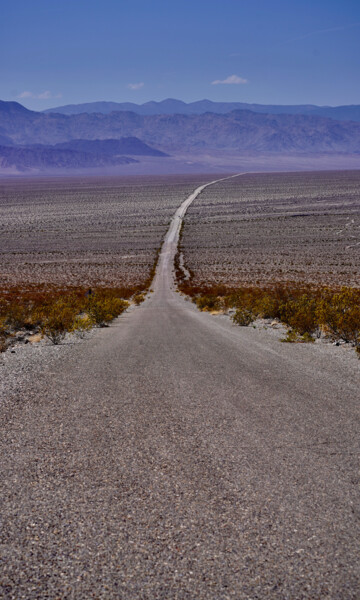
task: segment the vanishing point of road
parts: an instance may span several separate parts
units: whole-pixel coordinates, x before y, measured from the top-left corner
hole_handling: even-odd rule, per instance
[[[33,376],[28,402],[15,403],[1,429],[1,518],[2,522],[0,596],[7,599],[231,599],[354,599],[360,597],[359,570],[359,411],[360,371],[322,345],[280,344],[268,331],[235,327],[228,319],[201,313],[175,290],[173,264],[182,217],[202,185],[177,210],[164,241],[152,290],[144,304],[123,314],[112,326],[69,348],[51,368],[46,366]]]

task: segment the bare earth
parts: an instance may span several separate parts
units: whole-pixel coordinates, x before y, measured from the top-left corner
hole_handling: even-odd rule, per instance
[[[319,284],[360,286],[360,171],[337,172],[250,174],[227,180],[206,189],[194,202],[187,213],[182,244],[185,263],[194,273],[196,283],[203,281],[236,285],[243,284],[270,284],[276,281],[303,281]]]
[[[152,292],[144,304],[122,315],[111,327],[96,331],[84,341],[56,347],[25,346],[2,358],[1,449],[2,562],[1,592],[6,599],[78,598],[201,599],[354,599],[359,597],[359,414],[360,364],[354,354],[333,346],[279,344],[275,332],[236,327],[226,319],[199,312],[173,289],[172,266],[183,209],[173,219],[163,247]]]
[[[208,181],[211,176],[132,177],[13,179],[0,179],[0,287],[33,283],[88,286],[135,285],[145,280],[154,261],[156,253],[166,232],[170,219],[176,208],[201,181]]]

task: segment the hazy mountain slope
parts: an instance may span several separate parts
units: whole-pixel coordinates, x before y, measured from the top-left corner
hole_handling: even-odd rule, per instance
[[[19,170],[26,170],[32,168],[43,170],[60,168],[71,169],[97,167],[111,166],[136,162],[134,159],[126,157],[114,157],[106,155],[99,155],[71,150],[66,150],[43,147],[36,148],[32,147],[10,147],[0,146],[0,167],[3,168],[15,167]]]
[[[78,139],[89,140],[130,137],[138,137],[146,143],[171,153],[215,149],[219,151],[288,153],[293,152],[324,152],[349,153],[360,152],[360,124],[353,122],[341,122],[317,116],[259,114],[249,111],[233,111],[224,115],[211,113],[196,115],[161,115],[145,116],[129,112],[113,112],[108,115],[83,113],[78,115],[43,114],[25,110],[9,115],[8,110],[2,111],[0,105],[0,127],[2,132],[17,144],[53,144]]]
[[[44,113],[59,113],[68,115],[85,113],[97,113],[108,114],[114,111],[131,111],[143,115],[168,114],[203,114],[207,112],[212,112],[218,114],[225,114],[235,110],[250,110],[257,113],[278,114],[295,114],[314,115],[332,118],[336,120],[349,120],[360,121],[360,105],[356,105],[332,107],[311,105],[266,105],[237,102],[214,102],[206,99],[190,103],[186,103],[182,101],[174,99],[168,99],[158,102],[153,101],[142,104],[137,104],[129,102],[124,103],[110,102],[98,102],[79,104],[75,105],[73,104],[47,109]]]
[[[316,115],[320,115],[326,117],[331,118],[342,121],[346,120],[350,120],[360,122],[360,105],[352,105],[348,106],[328,107],[317,107],[308,112],[309,114]]]
[[[78,139],[71,140],[67,142],[58,143],[53,147],[61,149],[68,149],[97,154],[113,156],[117,155],[126,154],[142,156],[167,156],[166,154],[146,144],[136,137],[125,137],[127,138],[115,139],[108,139],[102,140],[98,139],[94,140]]]

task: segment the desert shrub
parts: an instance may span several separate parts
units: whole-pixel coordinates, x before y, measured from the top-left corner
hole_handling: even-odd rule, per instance
[[[353,344],[360,357],[360,290],[356,288],[331,289],[327,287],[318,287],[305,284],[290,282],[263,287],[257,286],[251,286],[234,288],[221,285],[201,283],[184,282],[178,285],[181,292],[188,294],[201,310],[213,310],[219,306],[227,309],[232,308],[237,309],[232,321],[240,325],[248,325],[257,317],[278,319],[290,327],[286,340],[292,342],[309,342],[314,341],[314,335],[319,337],[323,333],[335,340],[342,339]]]
[[[41,310],[41,317],[39,313],[41,321],[41,332],[54,344],[59,344],[61,340],[65,337],[66,333],[72,330],[76,315],[76,311],[72,305],[63,300],[59,300],[49,307],[43,308]]]
[[[312,334],[316,332],[318,328],[317,307],[317,300],[306,294],[303,295],[293,300],[289,300],[280,306],[280,317],[282,321],[288,325],[294,330],[301,335],[308,334]]]
[[[109,297],[109,294],[102,294],[99,292],[90,299],[87,306],[87,312],[92,322],[96,325],[102,327],[126,310],[129,305],[129,303],[120,298],[114,297]]]
[[[279,318],[280,314],[280,302],[276,297],[272,297],[269,293],[266,292],[255,300],[253,306],[253,310],[256,315],[261,318]]]
[[[8,306],[6,316],[6,324],[11,328],[16,329],[20,329],[28,326],[31,322],[30,309],[28,305],[14,302],[11,302]]]
[[[219,310],[221,306],[221,304],[219,298],[215,296],[209,296],[205,295],[205,296],[196,297],[195,302],[198,308],[203,311],[212,311]]]
[[[140,305],[145,299],[145,295],[141,293],[136,293],[133,297],[133,299],[136,305]]]
[[[294,331],[290,329],[286,332],[286,336],[279,341],[289,343],[294,343],[298,342],[299,339],[299,335]]]
[[[8,345],[7,341],[13,335],[14,329],[25,329],[35,331],[40,331],[55,344],[59,344],[68,332],[83,336],[86,330],[95,324],[105,324],[117,316],[127,308],[128,303],[124,300],[137,294],[139,297],[142,287],[138,286],[111,288],[98,288],[93,292],[85,288],[59,288],[55,286],[35,286],[24,289],[17,287],[6,289],[0,289],[0,338],[5,341],[0,345],[3,349]]]
[[[343,288],[340,292],[328,296],[319,303],[317,314],[319,322],[324,326],[328,334],[334,339],[342,339],[357,346],[359,345],[360,333],[360,291],[355,289],[347,288]]]
[[[9,333],[7,328],[5,322],[4,318],[0,317],[0,352],[4,352],[6,350],[7,346],[7,340]]]
[[[287,332],[286,337],[281,339],[280,341],[282,342],[293,343],[312,343],[315,341],[313,336],[308,332],[306,332],[302,335],[300,335],[297,331],[289,329]]]
[[[6,317],[0,315],[0,336],[6,335],[6,334],[8,331],[8,327],[6,323]]]
[[[7,343],[7,338],[4,336],[0,336],[0,353],[5,352],[8,346]]]
[[[240,326],[247,326],[251,324],[255,319],[255,317],[252,312],[246,309],[238,308],[232,318],[233,322]]]
[[[248,310],[252,310],[253,306],[252,289],[239,288],[239,290],[231,295],[231,303],[233,308]]]
[[[78,337],[82,338],[84,337],[86,332],[90,330],[92,326],[92,322],[89,316],[87,315],[77,315],[72,323],[71,332],[76,334]]]

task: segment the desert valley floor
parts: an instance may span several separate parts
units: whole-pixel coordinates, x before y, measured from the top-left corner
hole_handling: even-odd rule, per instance
[[[0,595],[7,599],[217,599],[357,599],[360,593],[359,516],[359,481],[360,361],[346,345],[280,343],[280,330],[237,326],[225,316],[201,312],[177,290],[173,272],[180,231],[183,262],[197,280],[236,283],[302,280],[337,285],[359,286],[360,174],[350,172],[242,175],[210,184],[214,176],[103,180],[1,180],[1,290],[38,285],[105,285],[145,281],[161,246],[154,279],[143,303],[132,306],[108,327],[95,328],[80,339],[69,335],[57,346],[45,340],[37,343],[17,343],[0,355],[1,561]]]

